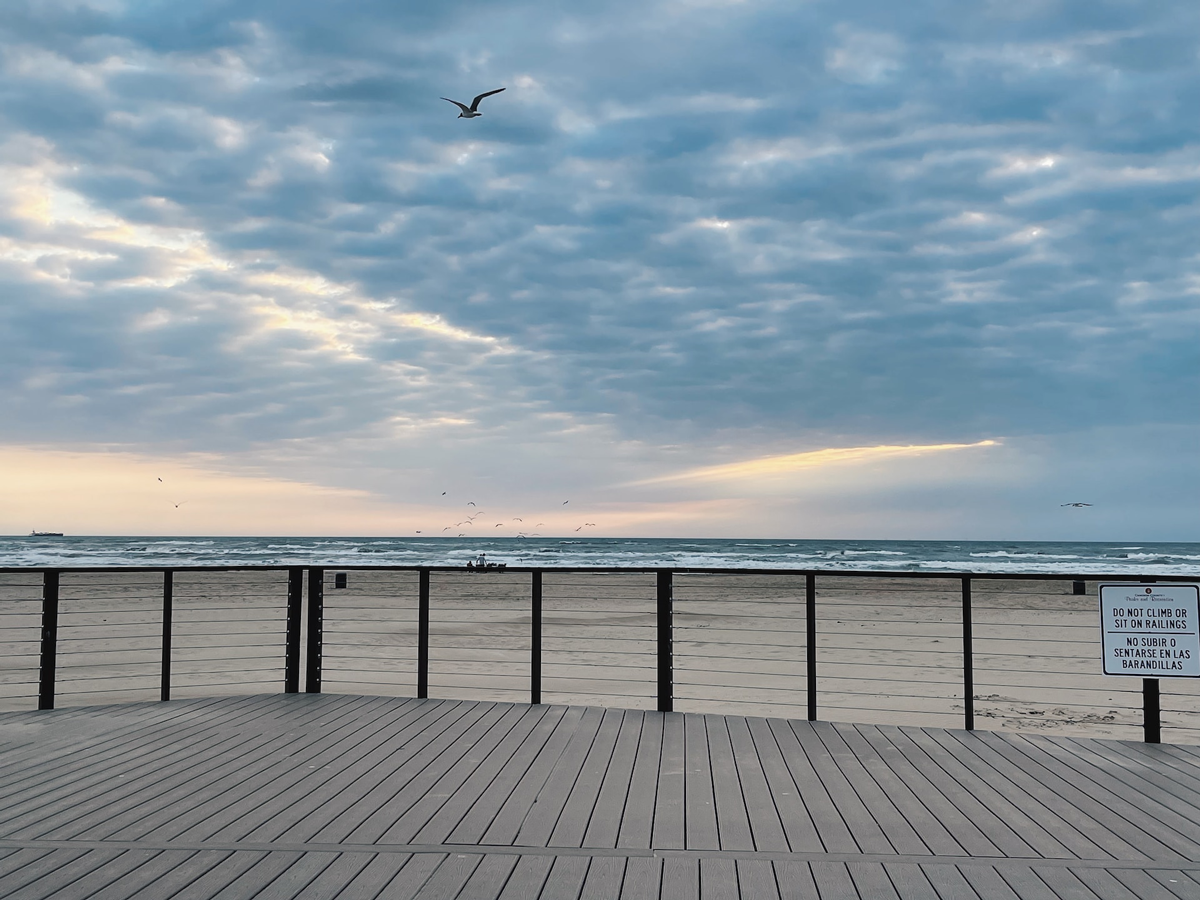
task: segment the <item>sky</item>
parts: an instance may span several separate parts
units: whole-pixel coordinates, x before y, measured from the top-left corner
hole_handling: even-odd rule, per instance
[[[912,0],[638,0],[333,4],[308,0],[5,0],[0,38],[0,533],[52,530],[93,534],[442,534],[476,505],[493,537],[539,522],[539,533],[654,536],[994,540],[1200,540],[1200,6],[1192,0]],[[503,87],[468,120],[447,102]]]

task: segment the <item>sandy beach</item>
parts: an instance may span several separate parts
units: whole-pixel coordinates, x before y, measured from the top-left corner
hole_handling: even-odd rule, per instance
[[[981,728],[1141,740],[1141,679],[1102,676],[1095,582],[1087,582],[1087,595],[1073,596],[1071,581],[976,580],[973,584],[975,726]],[[962,607],[958,579],[820,575],[817,579],[818,717],[831,721],[963,727]],[[675,708],[680,711],[804,718],[807,711],[803,575],[675,575]],[[543,701],[654,709],[656,684],[655,575],[547,573],[543,577]],[[272,692],[283,690],[286,571],[178,572],[174,575],[172,698]],[[158,699],[162,643],[162,575],[154,572],[63,573],[61,581],[56,706]],[[527,572],[432,573],[429,696],[528,702],[530,670],[530,577]],[[346,589],[335,589],[328,569],[325,596],[324,692],[412,696],[416,690],[417,572],[349,571]],[[0,710],[36,708],[42,582],[38,573],[0,573]],[[1200,685],[1189,679],[1162,679],[1163,740],[1200,744]]]

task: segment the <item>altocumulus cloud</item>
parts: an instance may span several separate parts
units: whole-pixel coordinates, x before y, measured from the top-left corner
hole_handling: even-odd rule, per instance
[[[48,2],[11,2],[3,19],[0,155],[0,370],[5,443],[33,445],[111,445],[254,459],[315,481],[403,496],[417,480],[470,470],[504,471],[514,495],[549,486],[648,483],[707,466],[834,448],[966,444],[992,440],[1048,462],[1021,470],[1050,480],[1073,469],[1070,451],[1107,426],[1196,430],[1197,348],[1200,14],[1194,2],[833,3],[600,2],[575,10],[551,2],[402,4]],[[1159,492],[1197,473],[1185,456],[1114,441],[1092,446],[1125,468],[1160,468]],[[460,121],[439,96],[467,97],[504,85],[477,120]]]

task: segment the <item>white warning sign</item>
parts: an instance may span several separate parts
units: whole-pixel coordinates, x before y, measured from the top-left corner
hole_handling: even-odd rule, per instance
[[[1103,672],[1107,675],[1128,675],[1144,677],[1200,677],[1200,585],[1171,583],[1155,584],[1118,583],[1099,585],[1103,654]]]

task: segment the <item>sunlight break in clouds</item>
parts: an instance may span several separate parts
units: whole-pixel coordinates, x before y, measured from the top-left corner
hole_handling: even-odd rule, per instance
[[[642,481],[635,484],[649,484],[686,481],[724,481],[786,474],[791,472],[842,463],[868,461],[888,458],[918,456],[932,453],[995,446],[999,443],[993,439],[969,444],[897,445],[882,445],[870,447],[831,448],[694,469],[675,474]]]

